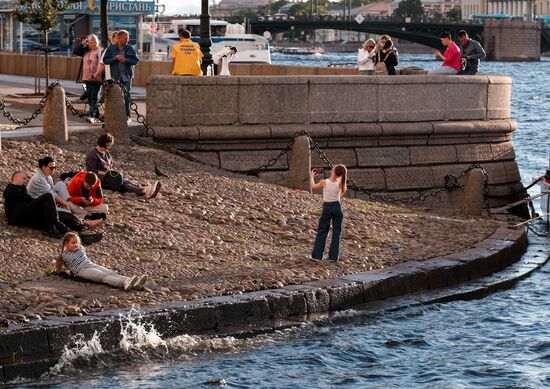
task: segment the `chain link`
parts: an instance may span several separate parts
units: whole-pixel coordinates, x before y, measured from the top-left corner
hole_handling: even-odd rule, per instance
[[[8,111],[4,102],[0,99],[0,110],[3,116],[13,123],[21,127],[27,126],[30,122],[34,120],[43,110],[46,104],[47,97],[50,94],[54,87],[61,86],[58,82],[52,82],[46,89],[45,93],[41,99],[37,108],[32,112],[31,116],[23,119],[18,119],[13,116],[13,114]]]
[[[396,197],[375,192],[369,189],[365,186],[360,186],[351,178],[347,178],[347,187],[356,192],[361,193],[367,196],[369,200],[374,201],[410,203],[428,200],[428,198],[437,196],[443,192],[450,191],[465,187],[461,181],[469,171],[476,168],[481,170],[484,177],[484,194],[485,208],[489,214],[490,210],[488,199],[488,174],[484,168],[478,164],[473,164],[458,175],[449,174],[444,177],[444,187],[422,192],[417,195],[406,197]],[[294,136],[307,136],[310,143],[310,149],[315,150],[319,158],[328,168],[332,169],[334,165],[327,156],[325,152],[321,150],[317,142],[305,131],[302,131]]]

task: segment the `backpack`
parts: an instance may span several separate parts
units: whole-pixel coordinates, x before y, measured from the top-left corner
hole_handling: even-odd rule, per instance
[[[388,57],[390,53],[390,52],[387,53],[383,61],[380,60],[380,50],[377,54],[377,62],[375,66],[375,74],[378,75],[389,75],[388,70],[386,65],[385,62]]]

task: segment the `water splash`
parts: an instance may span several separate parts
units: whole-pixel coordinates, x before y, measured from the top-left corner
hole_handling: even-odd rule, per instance
[[[151,348],[155,349],[161,347],[168,351],[167,344],[161,337],[153,324],[146,324],[142,323],[142,317],[136,310],[131,310],[128,316],[126,317],[121,316],[120,320],[121,324],[121,338],[119,346],[124,352],[139,352],[146,349]]]
[[[72,338],[72,347],[65,346],[61,357],[56,365],[50,369],[49,376],[59,374],[63,371],[73,367],[78,362],[84,362],[101,355],[104,351],[100,341],[100,335],[96,330],[91,339],[85,340],[83,334],[78,334]]]

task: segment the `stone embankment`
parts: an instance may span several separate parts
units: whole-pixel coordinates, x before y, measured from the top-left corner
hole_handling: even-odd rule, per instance
[[[523,230],[510,230],[498,222],[479,218],[464,219],[458,216],[350,199],[345,200],[346,217],[342,242],[343,257],[339,263],[313,262],[308,259],[320,210],[320,198],[192,163],[170,154],[133,145],[123,147],[115,143],[113,153],[118,166],[130,179],[153,180],[154,163],[169,177],[162,180],[164,189],[158,199],[149,201],[126,195],[108,194],[111,214],[103,230],[106,238],[88,250],[94,260],[123,274],[147,274],[151,277],[144,291],[123,292],[105,286],[67,280],[50,275],[54,258],[59,250],[59,241],[45,238],[35,231],[7,226],[1,218],[0,259],[4,270],[0,275],[0,313],[6,321],[20,321],[0,336],[0,353],[3,381],[18,377],[36,377],[50,368],[65,346],[71,346],[77,333],[89,339],[96,331],[105,350],[118,347],[121,335],[119,315],[127,316],[132,308],[140,307],[144,322],[154,324],[162,337],[217,329],[274,319],[290,319],[425,289],[439,288],[476,278],[499,270],[516,260],[525,249],[527,241]],[[98,134],[84,133],[72,138],[63,148],[35,140],[6,141],[2,151],[0,179],[4,184],[16,169],[34,170],[35,162],[41,155],[55,155],[60,172],[78,168]]]
[[[488,173],[488,194],[504,197],[490,199],[492,206],[513,201],[515,196],[505,197],[523,189],[511,139],[517,124],[510,119],[511,78],[501,76],[384,76],[380,77],[350,76],[310,76],[187,78],[167,76],[151,77],[147,90],[147,119],[157,136],[196,159],[222,168],[244,171],[258,167],[281,152],[295,133],[306,130],[333,162],[346,164],[354,181],[373,191],[383,192],[397,198],[414,196],[444,187],[446,174],[459,175],[473,164],[481,164]],[[286,183],[288,160],[283,158],[259,175],[264,180],[281,184]],[[436,200],[439,206],[456,207],[461,202],[461,191],[442,193]],[[315,167],[324,167],[324,163],[313,152],[311,164]]]

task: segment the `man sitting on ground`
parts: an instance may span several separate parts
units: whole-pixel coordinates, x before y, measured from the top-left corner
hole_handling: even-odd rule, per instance
[[[105,219],[108,212],[108,206],[103,203],[103,196],[100,181],[95,173],[89,172],[79,172],[71,179],[67,187],[70,197],[70,201],[74,204],[78,205],[77,209],[74,211],[77,216],[83,219],[87,217],[94,219],[100,218]]]
[[[59,221],[54,196],[50,193],[46,193],[34,199],[29,195],[26,188],[26,184],[28,180],[28,175],[22,171],[17,171],[12,176],[11,181],[3,192],[5,213],[8,220],[8,224],[23,227],[32,227],[40,230],[46,235],[56,238],[62,238],[64,234],[68,231],[66,226]]]

